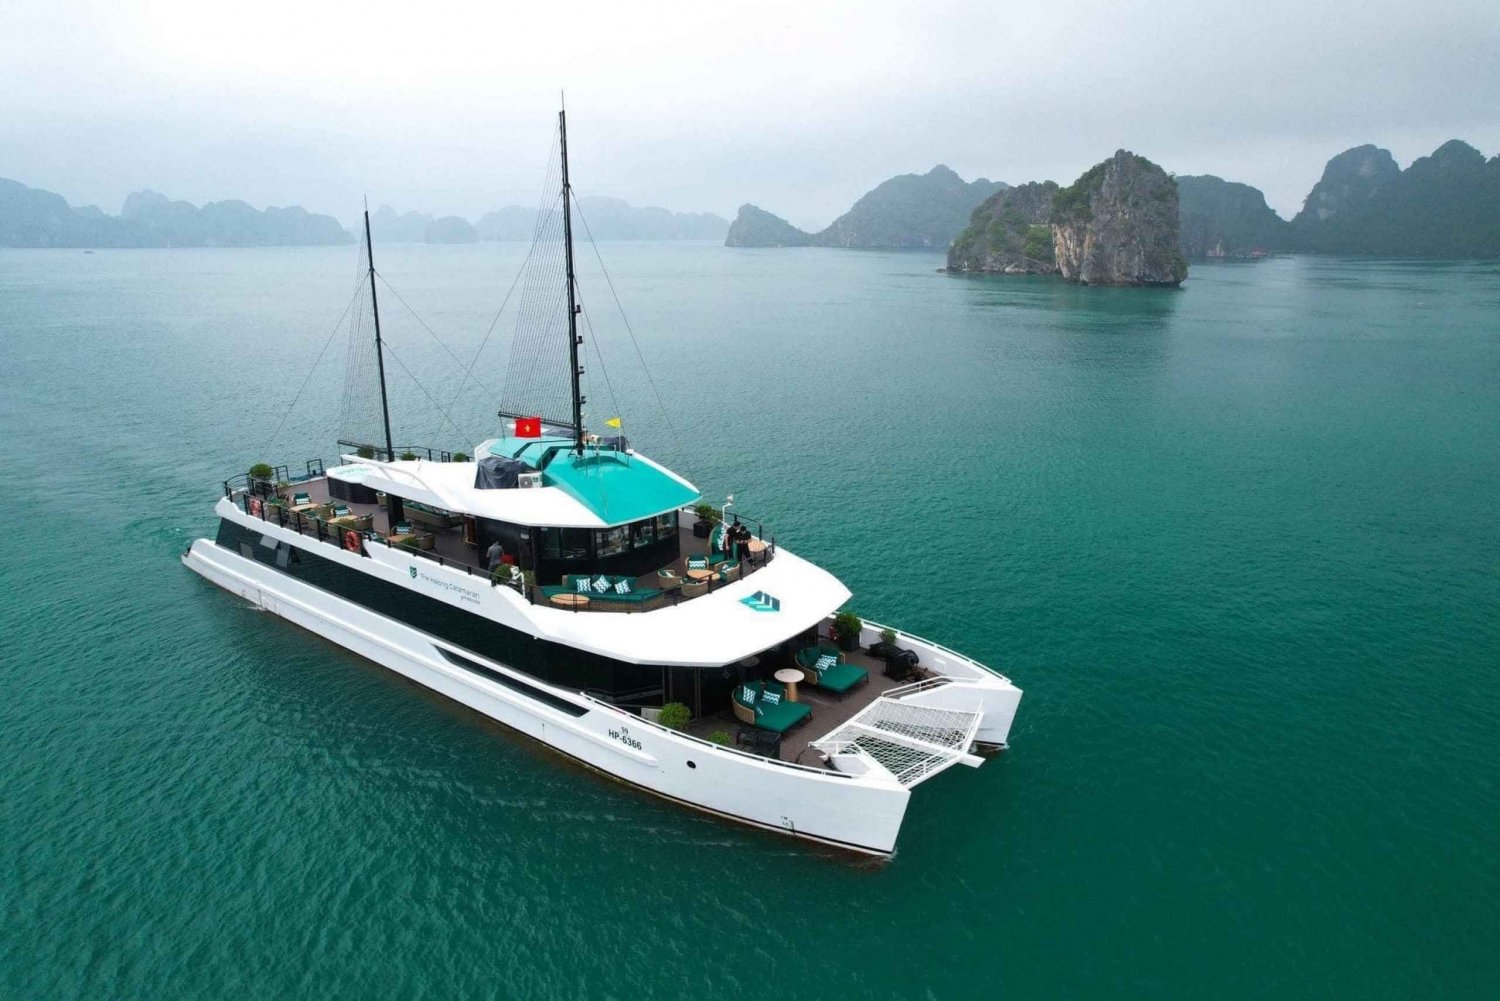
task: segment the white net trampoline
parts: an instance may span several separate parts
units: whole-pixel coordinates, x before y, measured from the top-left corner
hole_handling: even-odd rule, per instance
[[[881,697],[812,746],[828,754],[850,753],[851,747],[871,758],[904,785],[910,787],[957,762],[978,763],[969,752],[983,713],[921,706]]]

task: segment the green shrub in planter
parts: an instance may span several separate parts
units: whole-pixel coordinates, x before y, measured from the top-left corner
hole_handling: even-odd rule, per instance
[[[365,446],[359,446],[356,453],[360,458],[367,459],[374,459],[374,451],[372,447],[367,445]]]
[[[709,737],[709,741],[716,744],[724,746],[730,746],[732,742],[731,735],[726,731],[720,730],[715,732]]]
[[[401,537],[396,544],[398,547],[414,551],[417,551],[421,549],[420,543],[418,537],[413,535]]]
[[[269,464],[263,463],[256,463],[250,467],[248,473],[251,478],[263,480],[269,480],[274,474],[274,470]]]
[[[880,640],[883,645],[887,647],[893,647],[896,641],[897,635],[894,630],[887,628],[880,631]]]
[[[452,457],[452,461],[457,462],[464,462],[468,461],[469,457],[465,452],[455,452]]]
[[[684,730],[691,720],[691,714],[689,708],[684,704],[676,702],[664,704],[657,721],[663,726],[676,730]]]
[[[412,461],[417,460],[418,456],[415,452],[407,451],[402,453],[400,457],[402,461]]]
[[[863,624],[860,618],[852,612],[846,611],[841,611],[834,617],[833,630],[840,648],[847,652],[857,649]]]
[[[694,512],[699,520],[711,523],[716,523],[721,520],[718,510],[712,505],[708,503],[699,503],[694,508]]]

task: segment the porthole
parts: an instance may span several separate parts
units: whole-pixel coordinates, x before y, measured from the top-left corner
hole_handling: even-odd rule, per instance
[[[691,769],[696,769],[696,763],[690,760],[686,762],[688,767]]]

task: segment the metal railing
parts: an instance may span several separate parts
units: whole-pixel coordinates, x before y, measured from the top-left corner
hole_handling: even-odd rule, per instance
[[[978,669],[984,673],[1008,682],[1009,678],[997,670],[966,655],[953,650],[936,642],[903,630],[893,630],[900,637],[904,637],[909,641],[922,644],[935,651]],[[870,621],[865,621],[864,625],[866,629],[881,630],[889,627]]]
[[[881,694],[883,698],[895,699],[948,684],[954,679],[943,675],[935,675],[935,676],[889,689]]]
[[[357,529],[306,513],[292,510],[279,499],[266,500],[246,488],[230,489],[229,498],[246,514],[353,553],[347,543],[348,534],[353,533],[361,543],[358,555],[367,556],[363,546],[378,542],[389,548],[397,548],[410,555],[422,557],[441,566],[463,571],[468,575],[492,579],[492,573],[472,564],[431,551],[394,543],[377,532]]]
[[[389,450],[382,445],[339,439],[336,444],[357,456],[389,462],[408,457],[430,461],[451,462],[456,454],[463,454],[468,458],[467,453],[461,453],[419,445],[398,445]]]
[[[529,603],[576,612],[625,613],[645,612],[675,606],[719,590],[762,569],[775,558],[777,543],[774,535],[767,539],[762,522],[740,512],[734,518],[752,528],[752,538],[766,544],[760,552],[747,552],[737,563],[740,571],[733,580],[726,580],[720,571],[700,581],[685,580],[663,588],[653,587],[652,574],[637,575],[637,580],[645,579],[647,588],[661,592],[648,600],[616,601],[604,595],[589,593],[589,603],[558,604],[537,584],[525,582],[524,578],[502,579],[495,572],[466,561],[445,556],[434,551],[394,542],[377,532],[334,524],[332,520],[292,510],[278,492],[279,484],[295,484],[327,474],[322,458],[304,460],[306,473],[292,478],[286,465],[274,466],[271,478],[253,477],[248,472],[223,480],[224,496],[247,514],[348,551],[347,536],[352,531],[360,540],[359,555],[367,555],[363,546],[377,542],[452,569],[489,580],[492,585],[514,587]],[[423,453],[437,461],[451,461],[451,452],[423,448]],[[369,445],[340,440],[341,447],[374,449]]]

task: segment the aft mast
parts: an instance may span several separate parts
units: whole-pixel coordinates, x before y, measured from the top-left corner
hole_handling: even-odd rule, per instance
[[[383,354],[376,288],[376,275],[373,263],[373,251],[369,214],[367,203],[364,212],[364,223],[366,239],[368,271],[374,327],[377,367],[379,379],[387,461],[394,461],[396,457],[394,450],[383,361]],[[389,499],[389,519],[392,529],[401,520],[403,512],[400,499],[393,496]]]
[[[580,308],[576,302],[574,262],[571,222],[571,191],[568,169],[565,108],[559,110],[559,123],[566,281],[567,288],[569,353],[576,451],[581,455],[584,450],[584,430],[582,409],[585,399],[581,394],[580,379],[583,370],[579,363],[579,349],[582,339],[577,328],[577,316]]]

